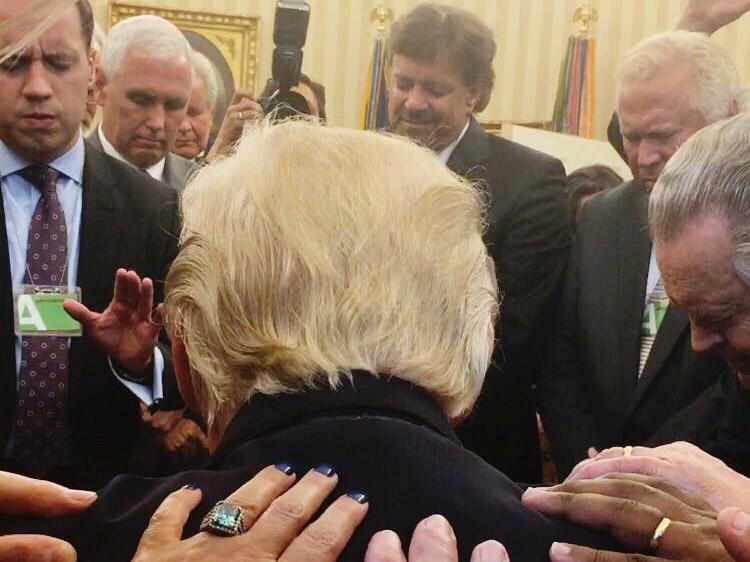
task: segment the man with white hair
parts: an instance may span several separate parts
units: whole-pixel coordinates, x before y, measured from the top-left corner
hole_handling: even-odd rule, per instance
[[[649,38],[632,48],[620,66],[618,109],[628,161],[635,180],[592,198],[583,210],[569,266],[559,325],[549,355],[549,365],[538,386],[544,426],[550,438],[559,476],[563,478],[591,447],[598,449],[618,445],[657,444],[679,439],[697,441],[713,428],[726,403],[725,380],[715,378],[723,363],[718,354],[690,352],[688,317],[670,305],[664,290],[647,229],[647,207],[650,192],[668,160],[685,140],[708,124],[737,113],[745,104],[742,86],[734,63],[703,34],[675,30]]]
[[[157,16],[145,15],[123,20],[111,29],[103,47],[101,72],[98,76],[99,103],[103,109],[101,125],[89,139],[92,144],[109,155],[144,171],[154,178],[179,190],[183,188],[192,163],[169,152],[177,133],[178,127],[185,117],[193,83],[192,49],[186,39],[173,24]]]
[[[214,113],[218,96],[218,83],[216,73],[212,64],[206,56],[199,52],[193,50],[192,59],[195,73],[192,92],[189,101],[185,118],[180,125],[172,148],[172,152],[189,160],[193,160],[203,155],[207,149],[209,137],[214,119]]]

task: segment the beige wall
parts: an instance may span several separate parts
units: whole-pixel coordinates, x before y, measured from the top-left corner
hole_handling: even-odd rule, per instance
[[[499,49],[495,64],[498,81],[492,101],[480,118],[485,121],[543,121],[551,118],[559,66],[565,41],[572,29],[572,13],[584,0],[441,0],[447,3],[461,6],[474,12],[494,30]],[[369,17],[372,7],[380,3],[392,8],[397,16],[417,4],[418,0],[309,0],[312,7],[310,30],[305,50],[304,71],[326,85],[329,122],[336,124],[357,127],[373,32]],[[600,19],[595,32],[598,42],[596,124],[597,136],[603,137],[614,105],[614,71],[616,62],[625,50],[643,37],[670,28],[677,20],[687,0],[588,0],[599,9]],[[141,0],[133,2],[155,6],[260,17],[259,84],[263,83],[270,73],[274,0]],[[750,15],[718,33],[716,39],[733,56],[746,80],[750,79]],[[92,0],[98,21],[106,25],[109,0]]]

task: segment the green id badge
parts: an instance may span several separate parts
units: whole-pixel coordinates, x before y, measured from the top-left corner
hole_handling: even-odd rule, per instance
[[[81,302],[81,292],[79,287],[57,286],[45,286],[23,285],[21,292],[15,294],[14,301],[14,315],[15,335],[24,337],[35,336],[52,336],[77,337],[82,335],[82,326],[64,310],[63,303],[67,298]]]

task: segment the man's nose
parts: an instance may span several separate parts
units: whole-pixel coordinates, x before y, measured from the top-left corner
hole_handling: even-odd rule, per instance
[[[23,87],[23,95],[29,99],[38,100],[48,99],[53,95],[53,91],[48,79],[47,72],[40,61],[35,61],[30,64]]]
[[[429,105],[427,97],[422,89],[416,86],[410,90],[404,105],[405,109],[410,112],[418,112],[427,109]]]
[[[165,125],[165,110],[161,104],[154,104],[149,110],[148,118],[146,122],[147,127],[154,132],[158,132],[164,129]]]
[[[192,127],[191,124],[190,120],[186,117],[180,124],[178,131],[183,134],[185,134],[189,133]]]
[[[663,158],[663,151],[659,145],[648,139],[642,139],[638,146],[637,163],[639,168],[649,168],[659,164]]]

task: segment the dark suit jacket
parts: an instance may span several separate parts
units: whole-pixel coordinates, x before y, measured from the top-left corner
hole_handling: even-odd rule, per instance
[[[671,307],[667,311],[640,379],[638,373],[641,328],[651,247],[647,226],[648,195],[635,183],[630,182],[596,195],[583,207],[568,269],[559,325],[551,345],[548,366],[537,387],[544,425],[551,442],[559,477],[564,477],[576,463],[584,458],[588,447],[602,448],[617,445],[656,444],[679,439],[698,441],[715,425],[725,406],[726,396],[717,374],[726,370],[723,360],[711,353],[695,357],[691,351],[688,320],[683,313]],[[660,428],[669,422],[670,429],[658,437]]]
[[[118,268],[131,269],[154,280],[156,302],[163,301],[163,280],[175,255],[179,229],[177,192],[87,145],[82,182],[83,194],[77,283],[82,288],[82,302],[92,310],[103,311],[112,299],[115,275]],[[138,399],[113,376],[105,356],[88,337],[73,338],[70,352],[68,417],[71,433],[76,473],[67,484],[99,485],[128,467],[128,459],[139,424]],[[6,231],[2,228],[0,234],[0,303],[4,310],[0,326],[0,444],[8,441],[16,403],[16,372],[10,267]],[[164,350],[166,364],[165,378],[173,380],[170,353]],[[0,224],[4,225],[2,204],[0,200]]]
[[[487,374],[482,393],[472,416],[457,431],[465,446],[517,481],[541,482],[541,466],[534,404],[530,391],[539,373],[539,360],[554,322],[554,313],[569,249],[569,233],[564,169],[558,160],[507,140],[486,133],[473,117],[470,126],[449,160],[448,166],[458,174],[480,182],[488,194],[488,225],[485,241],[494,260],[499,286],[503,296],[497,333],[498,339],[492,365]]]
[[[709,453],[719,458],[735,471],[750,477],[750,391],[742,389],[737,385],[735,392],[730,394],[729,404],[725,414],[715,431],[698,444]],[[731,379],[735,378],[732,374]]]
[[[272,397],[257,395],[239,411],[226,433],[209,470],[186,472],[167,479],[149,479],[122,475],[99,492],[99,498],[88,514],[56,520],[0,520],[0,533],[22,530],[49,533],[69,539],[78,550],[79,561],[129,561],[152,512],[167,494],[189,483],[199,483],[203,491],[203,501],[192,513],[186,527],[186,535],[194,535],[203,516],[215,501],[222,499],[265,466],[282,461],[290,462],[299,476],[323,461],[335,466],[341,480],[328,502],[347,492],[360,489],[369,495],[370,511],[339,560],[360,562],[372,533],[387,528],[395,530],[406,545],[418,520],[437,512],[446,516],[454,526],[462,559],[467,561],[473,546],[494,537],[506,546],[514,562],[545,561],[552,540],[603,545],[607,542],[595,533],[527,511],[519,501],[521,490],[506,477],[463,448],[434,401],[427,393],[398,379],[380,380],[367,373],[354,373],[354,384],[345,381],[336,392],[325,386],[301,394]]]
[[[185,186],[190,173],[195,166],[194,163],[176,154],[170,152],[167,153],[163,177],[163,183],[165,183],[177,191],[182,192]],[[102,153],[103,149],[98,133],[99,129],[97,127],[89,136],[87,140],[94,147]]]

